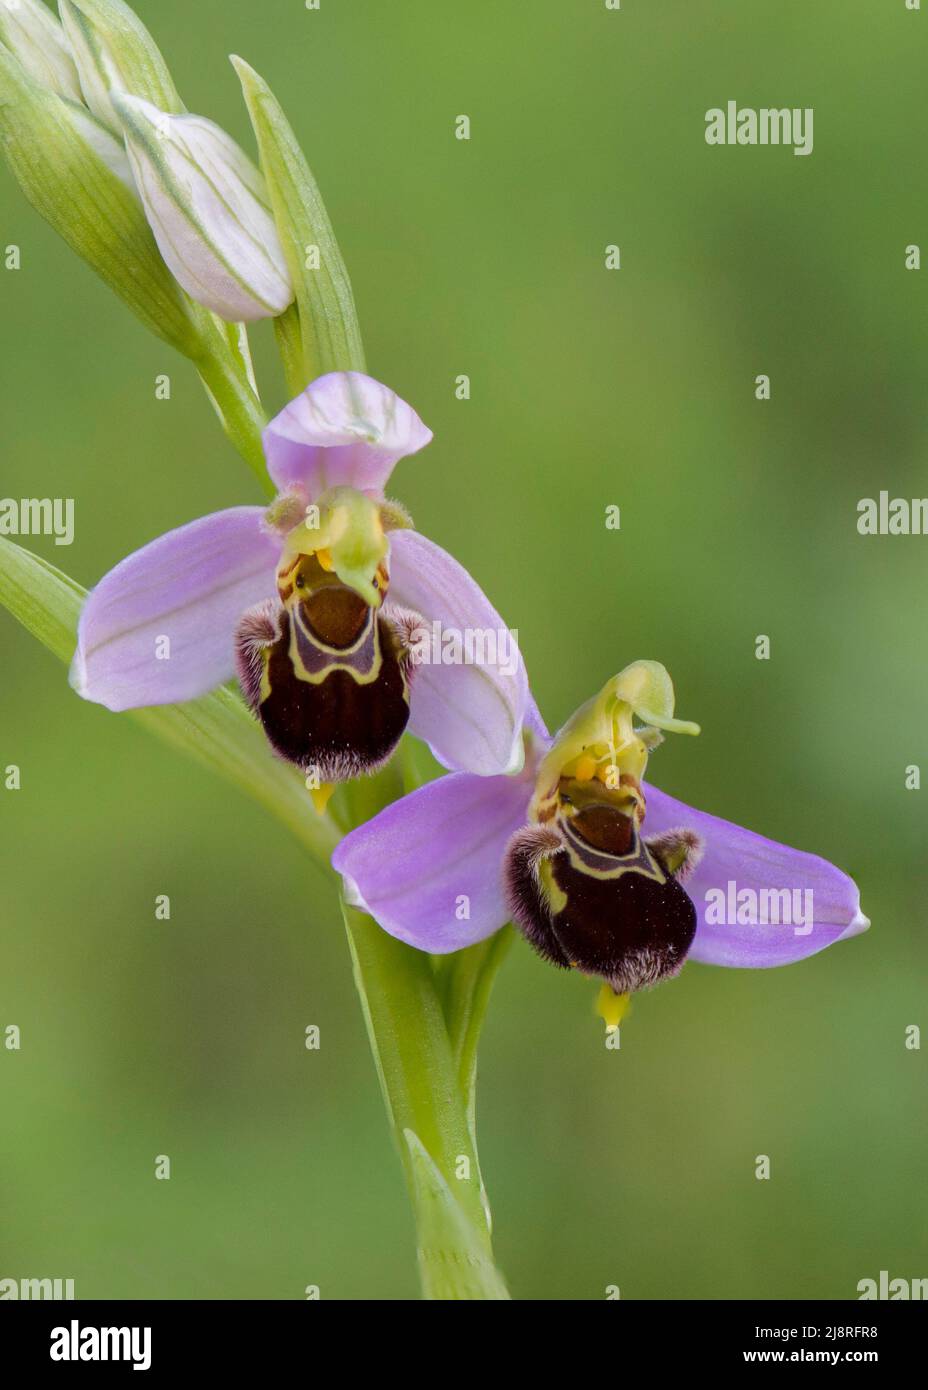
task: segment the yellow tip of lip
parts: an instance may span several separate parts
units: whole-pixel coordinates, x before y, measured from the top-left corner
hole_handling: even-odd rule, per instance
[[[325,814],[327,807],[329,801],[336,788],[336,784],[323,784],[318,788],[310,789],[310,795],[316,812],[321,816]]]
[[[595,1012],[603,1019],[607,1032],[615,1032],[627,1012],[630,1002],[630,995],[616,993],[608,983],[604,982],[595,1003]]]

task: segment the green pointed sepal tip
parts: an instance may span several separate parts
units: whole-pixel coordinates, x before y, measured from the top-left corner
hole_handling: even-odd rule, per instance
[[[674,718],[675,694],[670,674],[661,663],[649,660],[639,660],[624,668],[604,689],[601,696],[610,704],[616,701],[622,701],[630,706],[635,716],[645,725],[667,732],[698,736],[701,726],[691,721]]]
[[[601,691],[578,709],[558,733],[540,766],[537,782],[538,795],[544,797],[568,766],[587,755],[595,762],[609,755],[613,769],[640,782],[646,770],[649,750],[661,743],[661,732],[699,735],[699,724],[674,718],[675,695],[671,678],[662,663],[641,659],[630,664],[605,684]]]

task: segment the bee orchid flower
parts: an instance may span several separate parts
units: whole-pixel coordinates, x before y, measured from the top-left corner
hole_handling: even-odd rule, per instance
[[[342,839],[332,858],[343,878],[349,902],[369,912],[387,932],[423,950],[441,955],[476,943],[512,920],[539,955],[559,968],[572,968],[603,980],[599,1006],[608,1027],[616,1027],[631,993],[677,974],[687,959],[725,966],[766,967],[795,962],[869,926],[860,909],[858,888],[844,872],[813,854],[793,849],[679,802],[643,780],[650,752],[667,733],[698,734],[698,726],[675,718],[673,686],[665,669],[655,662],[635,662],[612,680],[551,739],[531,702],[526,713],[526,766],[519,777],[478,779],[463,773],[441,777],[396,802]]]
[[[192,700],[236,674],[275,751],[317,778],[317,788],[381,766],[407,727],[426,741],[444,766],[482,776],[511,773],[523,765],[522,726],[529,694],[524,665],[509,641],[507,661],[424,662],[415,658],[416,634],[426,629],[504,633],[501,619],[467,571],[442,549],[413,529],[405,511],[383,495],[397,461],[426,447],[433,436],[413,409],[382,384],[358,372],[320,376],[270,423],[263,435],[267,466],[279,494],[270,507],[243,506],[217,512],[164,535],[121,561],[91,592],[82,611],[71,679],[79,695],[115,710]]]

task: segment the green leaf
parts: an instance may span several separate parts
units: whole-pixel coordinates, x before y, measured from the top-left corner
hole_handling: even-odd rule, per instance
[[[12,615],[46,647],[62,661],[69,662],[75,649],[77,622],[86,591],[67,575],[22,547],[4,538],[0,538],[0,600]]]
[[[226,687],[186,704],[146,708],[115,717],[129,717],[247,792],[278,816],[319,861],[327,862],[339,837],[332,824],[316,814],[303,782],[296,770],[271,756],[262,732],[239,697]],[[76,643],[77,622],[86,591],[52,565],[10,541],[0,537],[0,603],[63,662],[70,662]]]
[[[231,60],[239,77],[259,149],[262,170],[267,184],[278,231],[296,293],[303,350],[304,385],[319,375],[334,370],[364,370],[364,354],[350,280],[319,190],[294,134],[280,106],[263,79],[243,60],[233,55]],[[315,270],[306,264],[312,247],[318,250],[319,266]]]
[[[466,1218],[443,1175],[418,1137],[411,1129],[403,1132],[412,1179],[412,1188],[417,1215],[418,1259],[423,1290],[427,1299],[463,1301],[505,1301],[510,1297],[501,1275],[494,1265],[485,1242]]]

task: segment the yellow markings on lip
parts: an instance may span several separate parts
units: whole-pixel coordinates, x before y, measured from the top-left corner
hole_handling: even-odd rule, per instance
[[[285,556],[278,569],[277,576],[278,595],[281,603],[285,605],[292,595],[298,570],[303,558],[300,554],[292,558]]]
[[[567,896],[555,881],[553,877],[553,868],[550,860],[544,858],[539,865],[538,872],[540,883],[552,914],[556,915],[565,909],[568,903]]]
[[[315,557],[322,569],[328,572],[333,572],[334,566],[331,551],[327,548],[322,548],[315,552]]]

